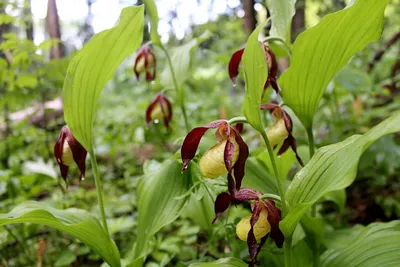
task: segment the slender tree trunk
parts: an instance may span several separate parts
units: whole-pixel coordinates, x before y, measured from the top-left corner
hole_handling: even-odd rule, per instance
[[[292,20],[291,30],[291,34],[292,42],[294,41],[301,32],[305,30],[305,0],[298,0],[296,3],[296,11],[295,15]]]
[[[34,36],[33,19],[31,7],[31,0],[25,0],[24,7],[24,17],[26,25],[25,30],[27,39],[31,40],[32,41],[34,40]]]
[[[252,31],[256,28],[256,22],[257,24],[256,17],[256,12],[254,9],[255,0],[242,0],[243,9],[245,14],[244,13],[243,21],[244,27],[248,35],[250,35]]]
[[[56,0],[48,0],[47,15],[46,19],[47,23],[47,27],[50,39],[51,38],[55,38],[60,40],[60,43],[52,48],[50,56],[51,59],[60,58],[64,56],[65,54],[64,47],[61,42],[61,34],[60,27],[59,18],[57,10]]]

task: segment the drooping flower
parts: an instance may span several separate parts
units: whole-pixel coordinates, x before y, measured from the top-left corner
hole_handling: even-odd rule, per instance
[[[275,55],[269,47],[264,44],[260,42],[260,44],[263,48],[266,60],[268,71],[268,77],[265,83],[264,88],[265,90],[270,84],[277,94],[279,94],[279,88],[277,84],[277,80],[278,66],[277,61]],[[236,82],[236,78],[239,73],[239,67],[244,51],[244,47],[234,53],[231,58],[229,63],[228,68],[229,75],[234,85]]]
[[[253,201],[252,208],[252,214],[242,219],[237,225],[236,232],[240,239],[247,242],[251,261],[250,262],[249,266],[254,266],[258,254],[269,236],[273,239],[277,247],[282,248],[284,241],[284,237],[279,228],[279,223],[281,219],[281,213],[272,200],[263,200],[261,192],[253,189],[243,187],[233,196],[225,192],[218,195],[214,207],[216,215],[215,221],[218,216],[224,212],[232,203],[237,203],[249,201]],[[257,246],[257,240],[261,241]]]
[[[171,104],[167,97],[163,94],[162,93],[158,93],[154,98],[148,107],[146,111],[146,121],[148,125],[151,121],[162,120],[163,120],[166,128],[169,128],[169,122],[171,121],[173,113]]]
[[[78,166],[80,173],[79,180],[81,181],[85,174],[86,167],[85,165],[85,161],[87,154],[86,150],[74,137],[71,132],[69,128],[65,124],[62,128],[58,139],[54,147],[54,154],[59,165],[62,177],[66,181],[68,173],[69,166],[70,166],[75,162]]]
[[[271,145],[275,149],[278,145],[282,144],[277,154],[280,155],[287,151],[290,146],[295,153],[298,161],[301,166],[305,166],[297,152],[296,139],[293,137],[292,132],[293,125],[290,117],[282,107],[276,104],[270,103],[261,105],[261,110],[270,110],[274,124],[270,126],[266,129],[266,133]]]
[[[134,66],[134,71],[138,81],[141,73],[146,73],[146,80],[148,81],[152,81],[155,79],[156,73],[156,58],[153,52],[149,46],[145,45],[143,45],[138,51]]]
[[[201,139],[207,130],[213,128],[217,128],[215,135],[219,143],[209,149],[200,159],[200,170],[204,177],[211,178],[215,178],[225,173],[228,173],[228,185],[229,191],[233,196],[236,191],[240,189],[242,180],[244,176],[244,172],[245,162],[248,156],[249,151],[238,130],[233,126],[229,125],[226,120],[218,120],[209,123],[204,126],[194,128],[189,132],[184,141],[181,149],[181,153],[183,164],[183,170],[186,170],[189,163],[194,157]],[[232,171],[233,171],[235,180],[233,180]]]

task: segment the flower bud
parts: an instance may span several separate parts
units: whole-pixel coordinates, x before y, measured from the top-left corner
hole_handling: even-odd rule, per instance
[[[170,114],[169,109],[169,108],[166,103],[159,104],[161,103],[157,102],[154,107],[150,114],[151,120],[161,120],[165,117],[169,117]],[[164,109],[164,113],[163,111]]]
[[[279,118],[274,124],[266,129],[266,133],[270,143],[272,147],[274,147],[279,144],[281,143],[288,137],[289,133],[286,127],[285,122],[283,118]]]
[[[67,140],[65,140],[63,144],[63,147],[61,160],[63,164],[67,166],[71,166],[74,162],[73,155],[72,151],[69,145]]]
[[[146,111],[146,121],[148,125],[151,121],[159,120],[157,121],[164,120],[164,124],[166,128],[169,128],[169,122],[171,121],[172,117],[172,106],[166,95],[162,94],[163,93],[158,93],[154,98],[150,105],[148,107]]]
[[[152,51],[151,48],[146,45],[143,45],[139,50],[137,54],[137,57],[135,61],[134,70],[137,79],[139,79],[141,73],[146,73],[146,79],[147,81],[151,81],[155,79],[156,71],[156,60],[155,56]]]
[[[228,172],[225,165],[224,157],[224,153],[227,140],[223,140],[209,149],[204,154],[201,158],[199,164],[202,175],[208,178],[215,178],[223,174]],[[230,138],[230,142],[234,145],[234,151],[232,157],[232,165],[234,165],[239,157],[239,146],[234,138]]]
[[[257,241],[258,240],[259,240],[270,232],[271,228],[271,227],[268,221],[268,212],[266,208],[263,208],[260,213],[259,217],[256,223],[253,228],[254,230],[254,235]],[[249,231],[250,231],[251,227],[250,222],[252,215],[249,215],[245,217],[237,224],[236,229],[236,233],[240,240],[247,241]]]

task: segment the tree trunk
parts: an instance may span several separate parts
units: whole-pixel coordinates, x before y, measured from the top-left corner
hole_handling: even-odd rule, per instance
[[[61,42],[61,33],[60,28],[59,17],[57,11],[57,9],[56,0],[48,0],[47,15],[46,19],[48,32],[50,38],[55,38],[60,40],[60,43],[52,48],[51,51],[50,58],[53,59],[60,58],[64,56],[65,55],[64,48],[64,47]]]
[[[292,20],[291,30],[291,34],[292,42],[296,39],[299,34],[305,30],[305,0],[298,0],[296,3],[296,11],[295,15]]]
[[[254,9],[255,0],[242,0],[242,2],[244,13],[243,21],[244,27],[248,35],[250,35],[252,31],[256,28],[256,22],[257,24],[256,17],[256,12]]]
[[[34,39],[34,38],[33,19],[31,7],[31,0],[25,0],[23,14],[24,12],[24,17],[26,25],[25,30],[27,39],[33,41]]]

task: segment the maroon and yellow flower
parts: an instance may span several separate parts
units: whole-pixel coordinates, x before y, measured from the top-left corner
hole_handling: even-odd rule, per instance
[[[148,107],[146,111],[146,121],[148,125],[151,121],[158,121],[163,120],[166,128],[169,128],[169,122],[171,121],[173,113],[171,104],[167,97],[163,94],[162,93],[158,93]]]
[[[86,149],[76,140],[67,126],[63,126],[60,133],[59,137],[54,147],[54,154],[59,165],[62,177],[66,182],[69,167],[75,162],[78,166],[80,173],[79,180],[81,181],[85,174],[86,167],[85,165],[85,161],[87,154]]]
[[[155,79],[156,73],[156,58],[150,47],[146,45],[143,45],[138,51],[134,66],[134,71],[138,81],[141,73],[146,73],[146,80],[148,81],[152,81]]]
[[[292,132],[293,125],[290,117],[282,107],[278,105],[273,103],[260,105],[262,110],[269,110],[274,121],[274,124],[270,126],[266,129],[266,133],[268,138],[271,145],[274,149],[279,145],[282,144],[277,154],[280,155],[287,151],[290,146],[295,153],[298,161],[301,166],[305,166],[297,152],[297,148],[296,139],[293,137]]]
[[[268,70],[268,77],[265,83],[264,88],[265,90],[270,84],[274,91],[279,94],[279,88],[277,84],[277,80],[278,66],[276,58],[274,53],[269,47],[262,43],[260,43],[264,51],[265,56]],[[244,52],[244,48],[235,52],[232,56],[229,63],[228,68],[229,75],[234,85],[236,82],[236,78],[239,73],[239,66]]]

